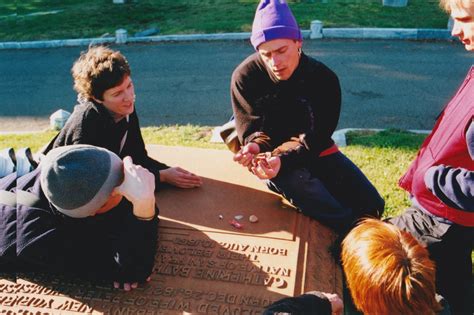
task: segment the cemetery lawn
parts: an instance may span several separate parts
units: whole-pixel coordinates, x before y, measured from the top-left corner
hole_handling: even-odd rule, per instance
[[[251,25],[258,0],[126,0],[124,4],[113,4],[112,0],[24,0],[18,1],[0,0],[0,41],[17,41],[59,39],[86,38],[114,35],[116,29],[123,28],[127,30],[130,36],[137,32],[152,28],[159,28],[161,34],[219,33],[224,32],[247,32],[251,30]],[[322,20],[325,27],[377,27],[408,28],[446,28],[448,16],[438,6],[438,0],[408,0],[408,6],[403,8],[383,7],[382,0],[327,0],[326,4],[318,0],[289,0],[290,5],[302,29],[309,29],[311,20]]]
[[[385,216],[391,216],[401,213],[409,204],[406,192],[399,188],[397,182],[415,156],[417,151],[426,135],[419,135],[397,130],[389,130],[377,133],[354,132],[347,135],[348,146],[341,149],[355,164],[359,166],[376,187],[386,202]],[[188,125],[184,126],[166,126],[141,128],[145,143],[178,146],[186,146],[202,148],[227,149],[223,144],[209,143],[212,127],[206,127]],[[30,147],[35,153],[43,146],[56,134],[52,131],[28,134],[0,135],[0,148],[11,147],[15,148]]]

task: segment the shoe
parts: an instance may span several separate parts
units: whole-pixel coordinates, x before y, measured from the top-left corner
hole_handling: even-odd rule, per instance
[[[10,174],[15,172],[16,163],[16,159],[14,149],[10,147],[2,150],[0,150],[0,178],[2,178]]]
[[[36,168],[38,164],[34,159],[32,154],[30,148],[23,148],[18,150],[16,154],[17,168],[17,176],[19,177],[24,175],[30,172]]]

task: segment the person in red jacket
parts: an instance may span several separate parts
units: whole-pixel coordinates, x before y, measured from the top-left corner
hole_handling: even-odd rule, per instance
[[[392,223],[410,232],[428,247],[431,256],[436,263],[438,292],[446,298],[451,306],[453,313],[472,314],[472,263],[471,254],[473,246],[474,202],[474,67],[472,67],[463,83],[454,97],[441,113],[431,133],[423,144],[417,156],[406,173],[400,180],[399,185],[409,192],[413,206],[400,216],[390,219]],[[474,51],[474,2],[470,0],[441,0],[441,4],[451,15],[454,21],[452,35],[459,37],[467,51]]]

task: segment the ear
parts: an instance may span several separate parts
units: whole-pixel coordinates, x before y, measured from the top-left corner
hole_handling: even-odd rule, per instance
[[[92,96],[92,98],[96,103],[103,104],[103,101],[100,100]]]

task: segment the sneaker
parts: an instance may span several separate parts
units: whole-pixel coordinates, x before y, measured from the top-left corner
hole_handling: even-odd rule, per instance
[[[0,178],[2,178],[10,174],[15,172],[16,163],[16,159],[14,149],[12,148],[5,148],[7,149],[0,150]]]
[[[20,177],[30,172],[36,168],[38,164],[37,163],[34,159],[32,154],[30,148],[23,148],[18,150],[16,155],[17,167],[17,176]]]

